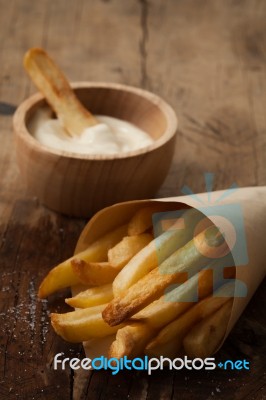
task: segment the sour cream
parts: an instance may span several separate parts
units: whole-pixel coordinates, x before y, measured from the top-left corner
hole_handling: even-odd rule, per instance
[[[42,110],[36,117],[30,128],[32,135],[42,144],[50,148],[80,154],[118,154],[143,148],[153,143],[153,139],[148,134],[129,122],[108,116],[96,115],[97,120],[101,123],[85,129],[80,136],[72,137],[64,130],[58,119],[52,119],[50,110]]]

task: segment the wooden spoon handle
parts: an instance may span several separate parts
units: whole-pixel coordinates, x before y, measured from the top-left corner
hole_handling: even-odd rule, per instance
[[[68,133],[72,136],[78,136],[83,132],[85,128],[98,124],[97,120],[79,101],[66,78],[62,72],[44,50],[39,48],[32,48],[24,55],[24,66],[37,88],[41,91]]]

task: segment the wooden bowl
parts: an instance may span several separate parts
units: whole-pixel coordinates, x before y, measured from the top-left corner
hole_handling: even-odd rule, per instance
[[[16,142],[17,161],[22,175],[30,192],[38,197],[42,203],[52,210],[72,216],[83,217],[88,217],[103,207],[119,202],[134,199],[152,198],[164,180],[169,169],[174,151],[174,144],[177,125],[177,118],[172,108],[158,96],[140,89],[119,84],[82,82],[72,85],[80,101],[93,113],[111,116],[131,122],[148,133],[155,140],[153,144],[140,150],[114,155],[81,155],[63,151],[54,150],[40,144],[30,133],[30,125],[36,115],[36,110],[47,105],[43,96],[39,93],[28,98],[18,107],[13,120]]]

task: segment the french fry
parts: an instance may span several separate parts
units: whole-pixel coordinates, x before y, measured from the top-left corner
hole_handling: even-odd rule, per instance
[[[121,241],[108,251],[108,260],[111,266],[116,268],[121,269],[126,265],[133,256],[150,243],[153,238],[151,234],[145,233],[135,236],[125,236]]]
[[[102,320],[101,312],[105,305],[101,305],[93,307],[83,309],[63,314],[51,313],[51,322],[53,327],[57,334],[67,341],[72,342],[80,342],[88,340],[92,338],[104,337],[112,334],[116,332],[116,331],[123,326],[117,327],[111,327]]]
[[[209,356],[213,354],[217,349],[224,337],[231,313],[233,301],[233,299],[228,301],[216,312],[193,327],[186,336],[183,341],[184,348],[187,355],[192,358],[197,357],[204,358]]]
[[[54,62],[43,49],[37,48],[32,48],[24,55],[24,66],[37,88],[41,91],[61,122],[64,127],[69,134],[74,137],[80,135],[85,129],[98,123],[96,119],[81,103],[70,86],[66,78]]]
[[[100,356],[108,357],[108,352],[112,343],[114,342],[116,336],[116,332],[114,334],[106,336],[102,338],[96,338],[90,339],[84,343],[84,349],[87,355],[88,353],[91,360]],[[74,394],[74,399],[76,399],[75,395]]]
[[[188,299],[194,299],[196,293],[198,292],[198,299],[201,300],[213,293],[213,286],[216,286],[217,282],[213,285],[213,271],[209,269],[206,269],[199,272],[198,276],[195,275],[181,285],[173,289],[166,294],[163,294],[159,299],[154,301],[134,315],[130,320],[138,322],[144,322],[152,328],[156,329],[160,329],[175,319],[193,306],[195,306],[195,302],[189,302]],[[225,275],[226,279],[234,278],[235,273],[235,267],[227,267]],[[223,269],[223,267],[217,267]]]
[[[174,288],[166,294],[163,294],[159,299],[154,301],[134,315],[131,319],[133,321],[145,322],[149,327],[156,329],[160,329],[175,319],[189,308],[195,305],[194,299],[198,292],[199,300],[211,294],[213,289],[212,270],[203,270],[182,284]],[[188,301],[189,298],[192,301]]]
[[[81,292],[75,296],[74,297],[65,299],[65,302],[69,305],[75,308],[86,308],[99,305],[106,303],[107,303],[113,299],[112,285],[111,284],[107,284],[105,285],[93,287]]]
[[[169,211],[169,205],[162,203],[157,202],[157,203],[152,204],[138,210],[133,216],[129,222],[128,227],[128,235],[131,236],[138,235],[145,232],[146,231],[151,228],[153,223],[152,219],[152,215],[155,213],[163,212],[165,211]],[[176,207],[171,206],[170,208],[174,210]]]
[[[126,266],[122,269],[113,282],[113,287],[114,297],[119,296],[126,292],[131,286],[170,256],[170,255],[183,246],[192,238],[193,230],[190,226],[193,226],[202,219],[202,214],[196,210],[192,209],[185,211],[182,218],[178,219],[171,227],[171,228],[153,240],[130,260]],[[181,222],[185,221],[186,228],[185,230]]]
[[[144,323],[133,323],[125,326],[118,330],[116,335],[116,339],[110,347],[108,355],[109,358],[114,357],[119,359],[125,356],[129,358],[133,358],[141,356],[145,347],[147,343],[152,337],[154,335],[154,331],[149,326]]]
[[[152,241],[132,258],[128,263],[119,273],[113,282],[113,290],[114,296],[118,296],[126,292],[128,288],[132,286],[136,282],[156,267],[158,263],[154,241]]]
[[[148,304],[162,295],[167,287],[175,282],[179,278],[181,273],[190,271],[191,275],[195,274],[204,267],[207,261],[206,256],[218,257],[223,248],[224,239],[215,226],[211,226],[204,231],[200,233],[193,239],[163,262],[160,267],[153,270],[132,286],[128,290],[124,295],[118,296],[111,301],[103,312],[103,319],[112,326],[120,323],[133,315]]]
[[[70,258],[52,269],[47,275],[42,282],[39,288],[38,294],[39,298],[44,298],[61,289],[78,284],[80,281],[78,277],[74,272],[71,265],[72,260],[77,257],[82,260],[86,262],[99,262],[107,260],[107,251],[111,248],[121,240],[127,233],[127,225],[123,225],[108,233],[103,236],[98,240],[93,243],[85,250],[77,255]]]
[[[107,262],[86,262],[76,257],[71,262],[72,267],[73,271],[78,278],[80,282],[84,284],[93,285],[103,285],[109,283],[111,283],[119,271],[118,269],[113,267]]]
[[[163,294],[166,284],[166,276],[161,274],[157,267],[135,284],[129,288],[125,295],[114,298],[107,306],[103,312],[103,318],[110,326],[114,326],[129,318],[152,301],[159,297]],[[172,283],[172,275],[167,275],[169,283]]]
[[[207,298],[201,301],[178,318],[164,327],[152,341],[147,346],[145,350],[146,354],[153,357],[158,355],[171,356],[176,355],[180,349],[185,336],[196,323],[212,314],[224,305],[234,294],[234,282],[229,282],[217,290],[214,295]],[[169,349],[171,350],[171,354],[168,353]]]

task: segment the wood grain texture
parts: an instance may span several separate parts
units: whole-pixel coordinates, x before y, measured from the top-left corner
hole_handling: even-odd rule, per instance
[[[266,3],[262,0],[127,0],[105,0],[84,1],[44,0],[37,2],[22,0],[0,0],[0,47],[1,59],[0,102],[16,106],[34,90],[22,68],[22,56],[29,47],[44,46],[58,62],[71,81],[90,80],[116,82],[139,86],[155,92],[170,102],[178,114],[180,125],[171,171],[159,192],[158,197],[179,195],[183,185],[188,185],[196,192],[205,190],[203,173],[215,172],[214,189],[225,189],[235,181],[239,186],[266,185],[266,116],[265,112],[266,90]],[[64,308],[61,296],[54,296],[48,303],[36,301],[36,289],[42,278],[51,266],[71,254],[85,221],[63,217],[41,207],[36,199],[27,194],[16,167],[10,115],[0,115],[0,259],[1,266],[0,339],[0,399],[121,399],[203,399],[261,400],[266,398],[265,379],[265,284],[261,286],[218,355],[219,360],[245,358],[251,361],[252,371],[228,373],[221,370],[206,372],[159,372],[149,377],[143,373],[123,373],[113,376],[108,372],[93,372],[89,377],[79,374],[74,378],[70,371],[52,371],[50,367],[53,355],[61,351],[70,356],[80,355],[80,347],[67,344],[57,337],[48,326],[47,312]]]

